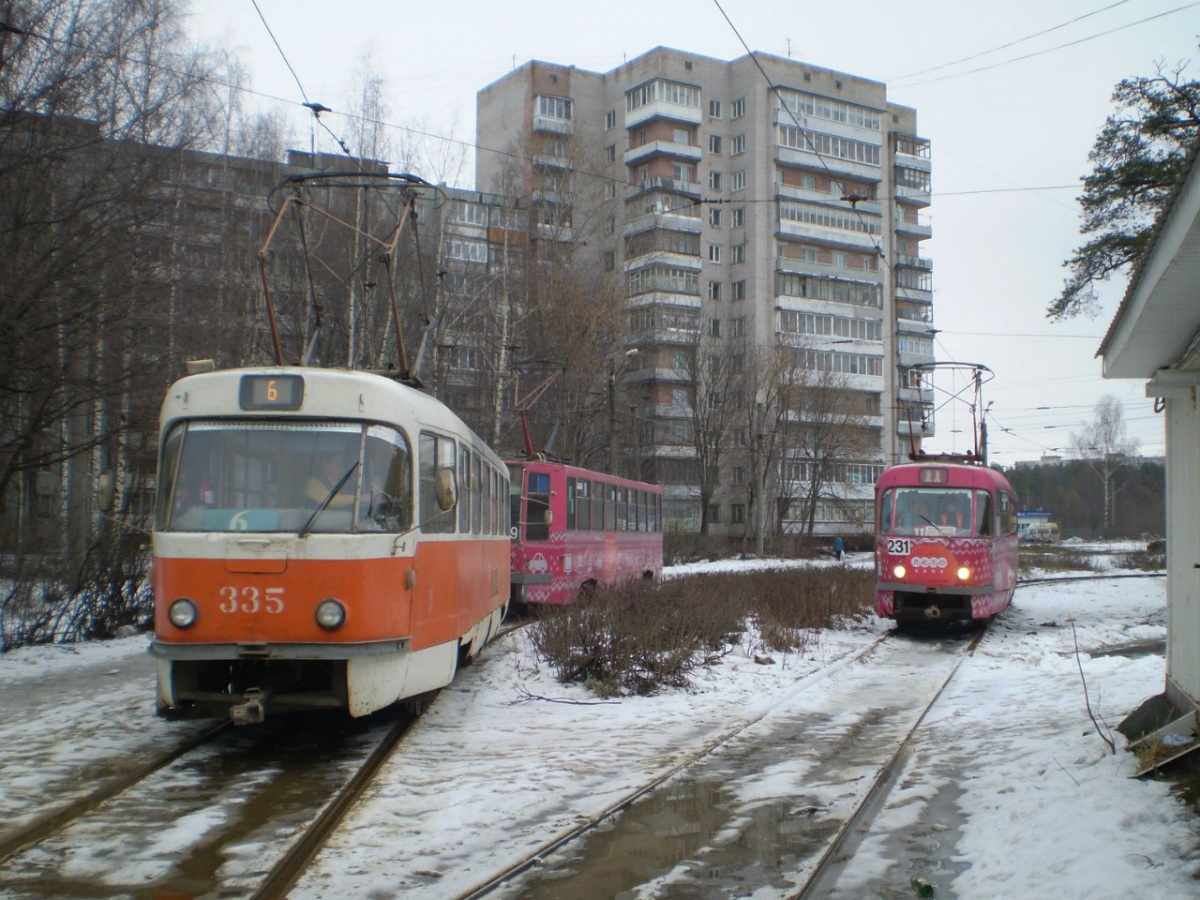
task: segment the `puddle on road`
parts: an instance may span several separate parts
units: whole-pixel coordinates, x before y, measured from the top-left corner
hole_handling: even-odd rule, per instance
[[[674,783],[626,810],[616,823],[592,834],[583,844],[546,859],[546,866],[519,880],[512,895],[527,900],[591,900],[597,896],[613,897],[632,896],[633,889],[671,874],[671,883],[655,884],[655,897],[726,896],[767,884],[788,886],[781,873],[795,869],[798,861],[816,852],[838,828],[839,822],[819,819],[802,801],[763,803],[734,820],[732,795],[720,780],[686,780]]]

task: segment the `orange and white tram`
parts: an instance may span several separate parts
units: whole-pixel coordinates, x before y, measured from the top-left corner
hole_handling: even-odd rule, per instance
[[[158,711],[168,717],[230,716],[237,722],[259,722],[269,712],[341,708],[356,717],[448,684],[459,663],[475,655],[499,629],[510,595],[506,465],[450,409],[426,394],[380,375],[337,369],[280,366],[193,374],[173,384],[161,409],[159,491],[154,531],[153,573]]]

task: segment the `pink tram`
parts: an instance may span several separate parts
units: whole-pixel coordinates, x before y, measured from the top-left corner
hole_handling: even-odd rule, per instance
[[[881,617],[892,618],[900,625],[943,620],[986,620],[1008,607],[1017,581],[1017,496],[1001,473],[982,465],[931,462],[897,465],[885,471],[876,484],[876,610]]]
[[[659,580],[662,572],[663,545],[662,522],[662,488],[549,460],[509,461],[511,521],[511,601],[517,604],[568,604],[597,586],[611,585],[636,578]]]

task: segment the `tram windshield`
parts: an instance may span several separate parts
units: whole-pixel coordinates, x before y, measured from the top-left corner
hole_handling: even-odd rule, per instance
[[[893,488],[884,492],[880,513],[880,531],[886,534],[928,536],[990,536],[993,532],[993,507],[990,494],[986,491],[961,488]]]
[[[177,426],[166,436],[161,464],[155,528],[164,531],[209,532],[383,533],[404,531],[412,525],[412,456],[407,438],[393,427],[358,423],[240,421],[190,421]]]

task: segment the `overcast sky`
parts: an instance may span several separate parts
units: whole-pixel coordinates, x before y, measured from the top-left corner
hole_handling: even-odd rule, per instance
[[[1112,109],[1111,90],[1121,78],[1154,74],[1157,64],[1199,79],[1200,2],[1177,0],[1007,0],[1001,4],[954,0],[861,0],[854,4],[760,0],[613,0],[600,4],[556,0],[446,0],[418,4],[371,0],[262,0],[235,0],[193,0],[193,34],[198,41],[221,44],[242,57],[255,92],[246,102],[282,109],[303,145],[340,153],[329,133],[313,128],[304,97],[333,109],[322,119],[337,136],[349,136],[352,124],[338,113],[353,108],[365,57],[386,83],[387,118],[401,144],[405,125],[426,135],[432,157],[445,159],[473,140],[476,91],[532,58],[604,72],[661,44],[729,61],[753,49],[885,82],[890,100],[916,108],[919,133],[932,141],[934,192],[928,215],[935,234],[921,252],[933,259],[937,359],[983,363],[996,373],[983,396],[993,404],[989,435],[992,461],[1003,465],[1066,451],[1100,398],[1111,393],[1122,401],[1129,430],[1147,456],[1163,453],[1163,424],[1138,381],[1104,381],[1095,354],[1125,285],[1110,285],[1100,315],[1051,325],[1044,311],[1063,283],[1062,263],[1080,242],[1077,197],[1095,135]],[[948,409],[939,414],[933,450],[966,449],[970,441],[970,421]],[[460,172],[416,172],[427,178],[473,187],[473,160]]]

